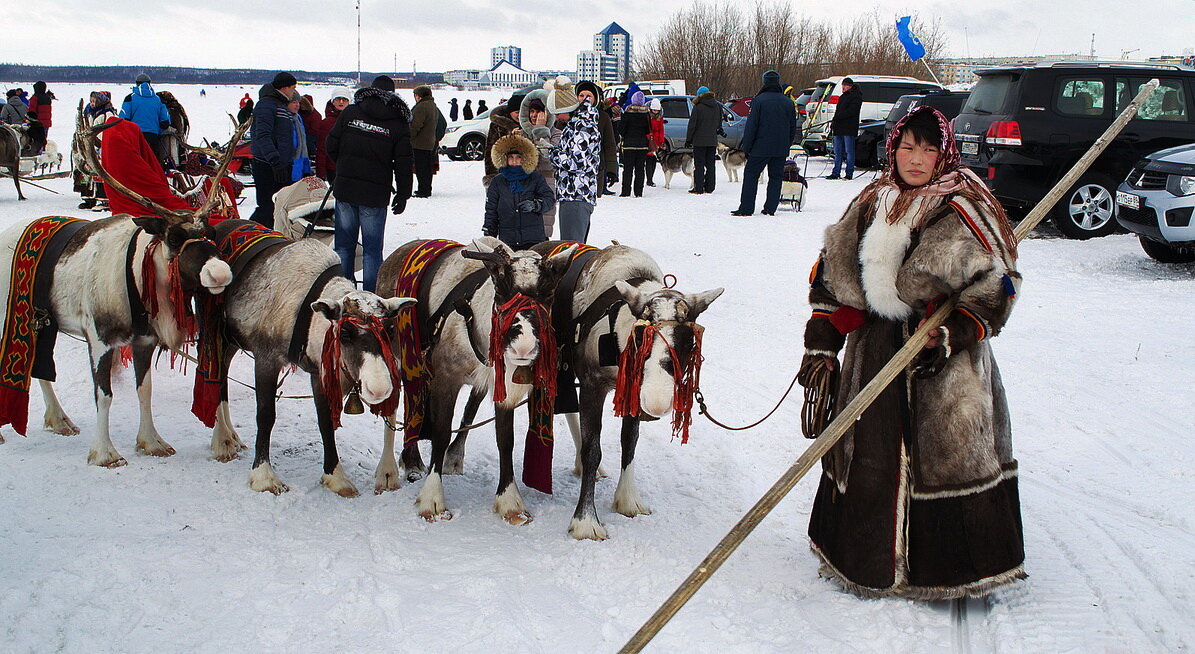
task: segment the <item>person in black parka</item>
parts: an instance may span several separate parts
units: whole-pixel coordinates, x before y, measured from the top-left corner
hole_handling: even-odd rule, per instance
[[[637,90],[632,96],[630,102],[619,123],[619,132],[622,138],[622,149],[623,171],[621,197],[630,196],[633,182],[634,197],[642,197],[645,175],[647,153],[650,147],[649,136],[651,129],[651,121],[644,94]]]
[[[474,119],[474,113],[471,99],[466,99],[462,112],[463,118],[465,121]]]
[[[345,275],[354,280],[358,233],[360,233],[363,251],[362,288],[371,292],[375,290],[377,271],[381,264],[387,204],[394,215],[401,214],[412,191],[413,156],[409,128],[410,110],[402,99],[394,93],[393,79],[383,75],[376,78],[370,87],[358,90],[354,95],[354,103],[345,108],[328,134],[326,144],[328,156],[336,162],[336,176],[332,187],[336,202],[335,250],[341,259]],[[392,203],[390,197],[392,180],[395,190]]]
[[[861,91],[848,76],[841,81],[843,92],[839,97],[831,123],[834,146],[834,167],[827,179],[839,179],[841,166],[844,160],[846,164],[845,179],[852,179],[855,166],[856,139],[858,132],[863,95]]]
[[[785,162],[797,129],[796,117],[791,100],[783,94],[779,73],[770,69],[762,76],[763,88],[752,100],[751,109],[744,131],[741,148],[748,154],[748,160],[745,167],[739,208],[731,213],[736,216],[748,216],[753,215],[759,177],[766,166],[768,172],[768,183],[766,197],[762,213],[766,215],[774,215],[779,203]]]
[[[449,114],[449,118],[452,122],[456,122],[459,117],[459,109],[458,102],[457,98],[452,98],[449,103],[450,107]]]
[[[528,249],[533,245],[547,240],[542,214],[555,206],[555,196],[545,179],[536,169],[539,157],[537,149],[531,141],[521,135],[511,134],[498,139],[489,154],[498,172],[487,188],[483,234],[497,238],[515,250]]]
[[[693,106],[688,124],[685,145],[693,150],[694,172],[693,178],[694,184],[690,194],[712,193],[715,189],[716,180],[715,169],[715,157],[717,145],[717,136],[724,133],[722,126],[722,110],[712,93],[707,87],[703,86],[698,89],[697,97],[693,101]]]

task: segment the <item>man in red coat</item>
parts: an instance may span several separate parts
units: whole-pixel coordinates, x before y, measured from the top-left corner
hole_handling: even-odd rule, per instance
[[[167,182],[162,166],[137,125],[130,121],[114,117],[105,124],[112,125],[103,132],[103,147],[101,151],[101,165],[117,182],[168,209],[182,211],[191,211],[192,207],[182,198],[175,194]],[[137,217],[154,216],[153,212],[143,207],[105,183],[111,212],[115,215],[126,214]]]
[[[47,91],[47,84],[43,81],[38,81],[33,84],[34,92],[30,99],[28,110],[30,117],[36,117],[37,121],[41,123],[44,128],[47,135],[52,123],[52,101],[56,98],[52,92]]]

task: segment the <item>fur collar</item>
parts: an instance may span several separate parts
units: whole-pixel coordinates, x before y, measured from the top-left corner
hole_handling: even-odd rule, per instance
[[[869,308],[878,315],[893,320],[903,320],[912,314],[912,308],[899,297],[896,280],[911,242],[912,230],[929,205],[933,204],[939,199],[934,197],[917,197],[906,212],[893,223],[888,222],[889,215],[900,192],[896,189],[884,189],[877,194],[875,216],[865,231],[859,245],[860,279]]]

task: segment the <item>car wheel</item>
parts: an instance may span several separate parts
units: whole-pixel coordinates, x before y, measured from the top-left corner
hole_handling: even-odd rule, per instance
[[[1115,219],[1114,185],[1106,178],[1097,174],[1082,179],[1066,194],[1054,209],[1053,220],[1060,231],[1069,238],[1079,240],[1105,236],[1114,232],[1117,226]]]
[[[1142,248],[1149,257],[1161,263],[1178,264],[1195,262],[1195,248],[1176,248],[1170,245],[1151,240],[1139,235],[1138,237]]]
[[[485,143],[484,139],[478,136],[470,136],[463,139],[458,145],[458,151],[462,160],[469,161],[479,161],[483,159],[485,147]]]

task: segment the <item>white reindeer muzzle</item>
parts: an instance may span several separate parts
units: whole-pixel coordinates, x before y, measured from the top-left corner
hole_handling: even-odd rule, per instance
[[[231,269],[225,261],[217,258],[212,258],[204,264],[200,271],[199,278],[201,285],[210,293],[214,295],[221,293],[231,282],[233,277]]]
[[[514,322],[520,328],[519,335],[506,346],[504,357],[507,363],[512,366],[527,366],[533,364],[539,353],[539,343],[535,335],[534,328],[530,321],[523,315],[519,315]]]
[[[380,356],[374,355],[365,355],[360,371],[361,390],[360,395],[364,402],[371,405],[376,405],[386,400],[394,390],[391,379],[389,369]]]

